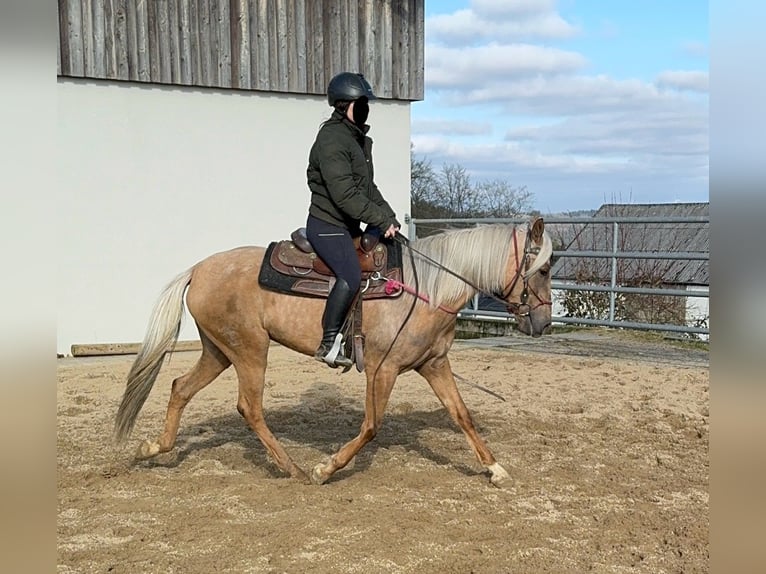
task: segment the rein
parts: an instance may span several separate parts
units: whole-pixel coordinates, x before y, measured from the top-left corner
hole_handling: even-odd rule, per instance
[[[413,295],[419,299],[427,303],[430,303],[430,298],[425,294],[418,292],[418,290],[397,280],[388,278],[385,287],[385,292],[389,295],[393,294],[396,289],[401,289],[406,292]],[[437,308],[447,313],[456,315],[461,311],[458,309],[453,309],[440,304]]]

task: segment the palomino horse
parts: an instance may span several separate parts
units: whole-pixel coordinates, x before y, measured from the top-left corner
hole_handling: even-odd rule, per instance
[[[309,478],[294,462],[265,423],[262,404],[268,350],[271,339],[304,355],[312,355],[319,343],[324,300],[288,295],[260,288],[258,277],[265,250],[259,247],[242,247],[210,256],[179,275],[166,287],[153,312],[144,342],[128,376],[126,389],[116,416],[115,435],[119,442],[128,437],[166,357],[176,342],[184,310],[183,295],[198,328],[203,352],[192,370],[173,381],[164,429],[156,442],[144,441],[137,456],[145,459],[173,449],[182,412],[191,398],[232,364],[237,372],[239,393],[237,408],[281,470],[296,479],[322,484],[350,461],[377,434],[397,375],[413,369],[426,379],[433,391],[463,432],[480,463],[489,471],[491,483],[498,487],[510,479],[476,430],[458,389],[447,355],[454,338],[457,313],[478,290],[497,295],[515,315],[519,330],[536,338],[549,330],[551,319],[551,286],[549,273],[552,244],[541,217],[521,227],[494,224],[470,229],[454,230],[411,242],[412,259],[403,253],[405,286],[418,285],[419,299],[406,293],[397,298],[364,301],[364,312],[366,396],[364,417],[360,432],[326,461],[315,466]]]

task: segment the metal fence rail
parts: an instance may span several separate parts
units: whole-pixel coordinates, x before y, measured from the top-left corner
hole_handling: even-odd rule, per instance
[[[709,298],[709,291],[624,286],[617,283],[617,264],[618,260],[641,259],[690,261],[709,261],[709,249],[704,251],[620,251],[618,241],[620,225],[641,224],[709,224],[709,216],[672,216],[626,217],[622,216],[600,217],[555,217],[545,218],[546,224],[613,225],[612,249],[603,251],[585,250],[553,250],[553,257],[606,258],[611,260],[610,285],[552,281],[552,289],[560,291],[605,292],[610,294],[609,315],[607,319],[588,317],[553,316],[553,323],[592,325],[631,329],[664,331],[709,336],[709,326],[681,324],[647,323],[619,320],[615,316],[617,293],[691,298]],[[510,224],[525,224],[529,219],[509,218],[416,219],[409,220],[410,237],[417,238],[417,225],[460,226],[503,223]],[[513,322],[513,316],[507,313],[479,308],[479,295],[459,313],[459,317],[492,322]]]

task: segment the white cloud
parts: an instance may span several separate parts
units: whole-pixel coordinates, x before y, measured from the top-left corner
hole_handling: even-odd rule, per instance
[[[503,142],[472,145],[442,137],[430,135],[413,136],[413,145],[415,154],[437,159],[439,163],[459,163],[470,168],[476,176],[482,177],[484,171],[496,169],[498,165],[502,165],[504,171],[513,172],[521,168],[540,170],[555,170],[571,174],[584,173],[611,173],[623,160],[619,158],[610,158],[595,156],[577,156],[569,154],[546,153],[515,142]]]
[[[664,71],[658,75],[656,82],[659,87],[680,90],[684,90],[707,93],[709,89],[709,74],[705,71]]]
[[[554,2],[547,0],[520,0],[513,2],[505,0],[476,0],[471,3],[471,8],[457,11],[450,14],[436,15],[429,18],[426,24],[427,42],[437,41],[453,45],[463,45],[489,38],[500,41],[505,41],[536,37],[561,39],[574,36],[579,32],[577,28],[566,21],[556,12]]]
[[[493,43],[488,45],[458,49],[430,45],[426,46],[426,82],[429,89],[465,89],[474,86],[492,86],[513,78],[537,76],[543,73],[550,74],[570,73],[579,70],[587,64],[584,57],[578,53],[552,48],[527,44],[502,45]]]
[[[630,157],[633,165],[637,168],[659,172],[666,168],[699,173],[708,169],[709,142],[706,110],[700,106],[659,109],[639,115],[627,113],[605,113],[569,118],[559,122],[542,126],[534,125],[509,130],[505,137],[507,141],[549,154],[571,155],[575,157],[600,157],[604,159]]]
[[[476,122],[459,120],[439,119],[423,119],[419,120],[413,120],[411,124],[411,129],[413,133],[424,133],[450,135],[484,135],[492,133],[492,126],[486,122]]]
[[[495,83],[459,86],[437,92],[436,96],[441,98],[442,103],[453,106],[493,104],[510,114],[530,114],[540,116],[563,117],[612,111],[644,114],[659,109],[698,105],[684,93],[660,89],[656,85],[636,79],[620,80],[603,75],[592,76],[559,74],[551,76],[540,75]]]

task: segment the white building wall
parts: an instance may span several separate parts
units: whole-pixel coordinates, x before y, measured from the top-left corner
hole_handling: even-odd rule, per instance
[[[308,153],[320,124],[331,112],[324,97],[86,81],[59,78],[57,86],[58,231],[55,248],[58,265],[57,302],[57,352],[68,354],[72,344],[141,342],[151,310],[164,285],[179,273],[210,254],[243,245],[268,245],[269,241],[287,238],[292,230],[305,224],[310,195],[305,180]],[[402,221],[409,208],[410,103],[376,100],[370,107],[377,184]],[[180,339],[197,339],[196,329],[187,314]]]
[[[693,297],[694,292],[709,294],[709,287],[703,287],[689,286],[687,289],[691,295],[687,299],[687,324],[693,325],[697,323],[701,326],[706,327],[709,331],[710,327],[709,297]],[[699,335],[699,339],[709,340],[709,335]]]

